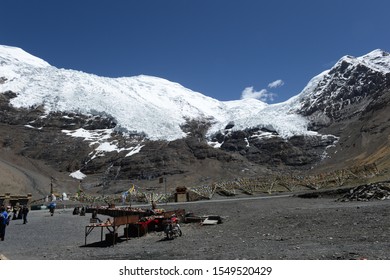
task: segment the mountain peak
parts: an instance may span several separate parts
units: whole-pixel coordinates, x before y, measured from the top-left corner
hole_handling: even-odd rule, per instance
[[[384,73],[389,73],[390,71],[390,54],[387,52],[380,49],[376,49],[364,55],[359,57],[355,57],[348,55],[341,58],[336,65],[332,68],[336,68],[338,67],[342,64],[346,62],[351,65],[354,65],[361,64],[376,71],[378,71]]]
[[[1,62],[5,61],[6,63],[11,64],[28,64],[28,65],[41,68],[50,66],[50,64],[43,60],[28,53],[22,49],[20,48],[9,46],[4,45],[0,45],[0,58]]]
[[[368,54],[361,56],[364,58],[370,58],[385,57],[390,55],[389,53],[381,49],[376,49],[374,50],[369,53],[366,53]]]
[[[350,105],[365,101],[366,105],[368,104],[367,98],[373,98],[383,90],[388,87],[389,82],[390,64],[390,54],[380,49],[377,49],[367,54],[359,57],[347,55],[343,57],[330,69],[313,78],[299,96],[299,101],[302,106],[298,109],[303,115],[324,114],[332,118],[339,118],[346,117],[343,113],[342,109],[346,108]]]

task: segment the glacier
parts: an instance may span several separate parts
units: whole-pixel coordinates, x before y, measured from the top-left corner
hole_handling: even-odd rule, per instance
[[[312,135],[317,133],[308,130],[308,120],[297,113],[302,97],[311,93],[328,72],[327,70],[311,80],[302,92],[289,100],[278,104],[268,104],[256,99],[244,99],[232,101],[220,101],[184,87],[180,84],[156,77],[143,75],[129,77],[109,78],[74,70],[56,68],[45,61],[30,54],[19,48],[0,45],[0,92],[13,91],[17,96],[10,100],[12,106],[19,108],[31,108],[43,105],[46,113],[55,112],[75,112],[87,115],[98,115],[112,117],[117,124],[117,129],[123,132],[144,134],[147,139],[173,141],[187,136],[180,127],[189,119],[210,120],[211,126],[207,135],[209,137],[222,130],[229,124],[234,124],[233,130],[240,130],[248,128],[263,127],[271,128],[284,138],[288,138],[297,135]],[[377,50],[359,59],[382,70],[390,68],[387,60],[382,61],[383,55]]]

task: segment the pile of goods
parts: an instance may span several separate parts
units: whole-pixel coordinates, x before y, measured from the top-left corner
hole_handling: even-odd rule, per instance
[[[141,208],[127,207],[120,207],[111,206],[109,207],[105,206],[101,206],[97,207],[90,207],[86,209],[87,214],[88,213],[93,213],[91,212],[96,211],[98,215],[99,214],[114,217],[120,217],[124,216],[135,215],[146,216],[148,211]]]
[[[383,182],[381,183],[376,183],[364,185],[359,186],[352,189],[346,194],[341,198],[338,200],[343,202],[348,201],[360,201],[381,200],[390,199],[390,183],[388,182]]]

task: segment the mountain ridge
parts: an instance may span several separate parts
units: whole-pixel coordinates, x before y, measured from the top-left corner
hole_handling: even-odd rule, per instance
[[[212,118],[210,135],[222,129],[233,120],[237,129],[264,124],[264,126],[272,126],[285,137],[300,134],[305,134],[307,125],[305,119],[294,113],[287,114],[283,111],[274,111],[269,115],[261,111],[269,105],[256,99],[222,102],[185,88],[178,84],[160,78],[141,75],[133,77],[117,78],[107,78],[72,70],[58,69],[53,66],[42,67],[40,62],[36,68],[30,62],[34,58],[29,56],[27,67],[16,67],[8,58],[8,63],[2,63],[1,68],[3,82],[0,85],[0,91],[12,91],[18,95],[10,101],[13,106],[25,108],[42,105],[47,112],[66,111],[78,111],[85,114],[107,114],[115,119],[119,128],[129,132],[144,132],[149,139],[158,140],[173,140],[186,137],[179,127],[188,119]],[[137,116],[147,116],[148,122],[144,122]],[[137,121],[129,121],[130,118]],[[20,59],[14,58],[21,63]],[[283,120],[278,122],[279,117]]]
[[[314,77],[299,94],[282,103],[269,105],[258,100],[251,99],[222,102],[185,88],[178,84],[156,77],[143,76],[115,78],[107,78],[72,70],[59,69],[19,49],[0,46],[0,143],[1,147],[0,156],[8,170],[15,170],[15,161],[30,171],[30,161],[36,161],[40,169],[32,171],[26,178],[35,178],[37,172],[43,172],[45,164],[66,189],[71,190],[77,178],[82,179],[88,189],[97,192],[113,192],[123,190],[130,181],[152,186],[160,176],[170,177],[171,187],[185,185],[210,184],[217,181],[234,180],[241,177],[276,176],[285,173],[289,174],[312,173],[352,167],[356,164],[362,165],[376,163],[384,172],[389,168],[390,151],[386,150],[390,129],[388,116],[390,87],[390,55],[379,49],[358,58],[344,56],[330,69]],[[36,180],[25,179],[36,194],[42,195],[44,191],[33,182],[45,180],[40,177]],[[11,182],[3,184],[9,189],[16,186]],[[11,54],[2,55],[1,48],[6,48]],[[50,184],[50,178],[45,170],[45,179]],[[27,172],[14,171],[21,176]],[[22,58],[12,59],[15,53]]]

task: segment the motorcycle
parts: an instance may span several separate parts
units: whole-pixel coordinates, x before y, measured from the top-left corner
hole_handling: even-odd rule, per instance
[[[176,237],[182,236],[182,232],[180,226],[177,222],[173,222],[169,220],[166,225],[164,231],[166,235],[166,238],[170,240]]]

